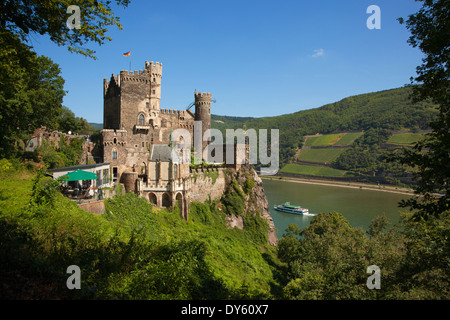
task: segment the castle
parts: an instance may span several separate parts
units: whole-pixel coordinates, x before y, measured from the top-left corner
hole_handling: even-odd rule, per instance
[[[202,128],[201,133],[203,138],[206,130],[210,129],[212,97],[210,93],[194,92],[195,106],[195,113],[188,110],[160,109],[161,95],[162,63],[145,61],[145,69],[133,72],[122,71],[116,77],[113,73],[109,81],[105,78],[103,83],[104,103],[104,117],[102,134],[103,163],[110,163],[114,182],[124,184],[127,191],[135,192],[144,197],[150,202],[160,207],[173,207],[177,202],[181,215],[187,219],[189,208],[189,197],[191,186],[191,177],[189,163],[183,163],[174,157],[172,150],[171,134],[175,129],[182,128],[187,130],[195,140],[194,121],[202,121]],[[191,145],[182,145],[183,141],[176,141],[178,147],[191,149]]]

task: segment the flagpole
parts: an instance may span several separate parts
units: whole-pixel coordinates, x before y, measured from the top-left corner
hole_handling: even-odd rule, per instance
[[[124,58],[126,56],[130,56],[129,65],[129,72],[131,72],[131,51],[125,53],[123,54]]]

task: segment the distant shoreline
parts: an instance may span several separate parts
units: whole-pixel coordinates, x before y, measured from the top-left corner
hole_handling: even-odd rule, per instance
[[[330,186],[333,186],[356,189],[376,191],[387,192],[408,195],[413,196],[415,195],[413,190],[404,188],[397,187],[393,187],[378,185],[361,183],[347,182],[341,182],[330,180],[324,180],[305,178],[282,177],[278,176],[259,176],[263,179],[267,180],[282,181],[286,181],[290,182],[310,184]]]

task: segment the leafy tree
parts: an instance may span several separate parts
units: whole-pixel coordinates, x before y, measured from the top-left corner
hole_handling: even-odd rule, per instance
[[[49,35],[51,41],[60,46],[67,46],[69,51],[81,54],[96,59],[94,55],[95,51],[82,46],[87,43],[96,43],[101,46],[106,40],[111,41],[111,38],[106,35],[109,26],[116,26],[120,29],[123,29],[118,17],[114,16],[111,6],[111,1],[85,0],[77,0],[63,1],[47,0],[43,1],[35,0],[2,0],[1,5],[2,9],[0,13],[0,30],[8,32],[19,36],[22,42],[28,43],[31,34]],[[66,11],[70,5],[75,5],[80,8],[81,28],[72,30],[67,27],[66,23],[71,14]],[[129,0],[116,0],[115,3],[119,6],[127,7],[130,2]]]
[[[62,112],[57,121],[59,130],[66,133],[70,131],[73,133],[84,134],[90,134],[94,132],[94,128],[84,119],[79,117],[76,117],[74,113],[67,107],[63,106],[62,108]]]
[[[450,209],[450,84],[449,74],[450,40],[449,36],[450,32],[450,2],[446,0],[419,0],[424,3],[422,7],[417,13],[410,15],[406,21],[406,26],[410,30],[411,34],[408,42],[414,47],[418,47],[425,55],[422,65],[417,67],[417,77],[411,80],[421,85],[413,87],[413,101],[419,101],[430,99],[438,105],[439,114],[437,118],[429,124],[433,131],[416,144],[413,149],[404,151],[393,159],[409,165],[417,170],[418,184],[414,192],[423,195],[423,199],[415,198],[402,202],[401,206],[417,210],[416,216],[438,216],[443,212]],[[434,196],[439,192],[442,196]],[[401,17],[400,22],[405,23]]]
[[[389,138],[391,134],[390,130],[379,128],[371,128],[365,132],[362,136],[356,139],[352,147],[343,152],[332,164],[337,168],[363,174],[370,174],[374,176],[379,175],[377,176],[383,175],[387,172],[400,174],[404,173],[404,170],[399,172],[394,164],[387,165],[384,158],[388,151],[381,150],[381,144],[386,142]]]
[[[62,113],[62,100],[65,93],[63,89],[64,81],[60,74],[59,66],[46,57],[38,56],[31,50],[29,38],[33,34],[47,35],[55,43],[60,46],[67,46],[69,51],[79,53],[95,59],[94,50],[82,46],[89,43],[95,43],[101,46],[107,40],[112,40],[106,34],[110,26],[122,27],[119,22],[119,18],[114,15],[111,9],[111,1],[81,0],[69,1],[41,0],[1,0],[0,25],[0,126],[0,151],[3,156],[10,156],[23,148],[25,139],[39,126],[46,126],[57,130],[58,124],[57,119]],[[71,30],[67,27],[66,23],[71,14],[66,13],[69,5],[76,5],[80,7],[81,28]],[[78,119],[78,129],[85,131],[90,130],[89,126],[84,119]],[[129,4],[129,0],[115,0],[116,5],[125,7]]]
[[[61,112],[63,98],[65,93],[63,89],[64,80],[60,75],[60,67],[49,58],[42,56],[38,56],[25,45],[20,42],[18,37],[7,32],[0,31],[0,58],[0,137],[0,152],[5,156],[10,155],[20,149],[20,145],[38,126],[56,127],[55,121]]]
[[[405,214],[402,218],[402,223],[407,241],[406,246],[407,250],[403,259],[404,260],[398,273],[399,281],[402,287],[409,289],[399,298],[406,299],[449,299],[450,295],[450,279],[449,275],[450,265],[449,255],[450,249],[450,211],[446,211],[441,213],[438,217],[418,218],[412,213]]]
[[[398,282],[396,276],[404,256],[404,239],[395,229],[385,230],[388,222],[383,218],[374,219],[370,232],[372,237],[367,237],[361,229],[351,227],[347,220],[339,213],[332,213],[322,213],[314,217],[308,228],[301,230],[295,225],[290,225],[286,233],[279,242],[279,258],[288,265],[285,275],[287,284],[283,290],[286,299],[369,299],[391,297],[396,297],[399,293],[396,286]],[[378,266],[383,270],[383,292],[375,292],[378,290],[369,290],[366,285],[367,276],[366,271],[367,267],[374,264]]]

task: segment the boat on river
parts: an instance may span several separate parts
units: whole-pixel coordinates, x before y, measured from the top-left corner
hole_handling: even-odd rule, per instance
[[[306,208],[302,208],[301,206],[291,205],[290,202],[285,202],[284,204],[276,205],[274,207],[275,210],[288,213],[302,215],[304,214],[307,215],[309,214],[309,210]]]

